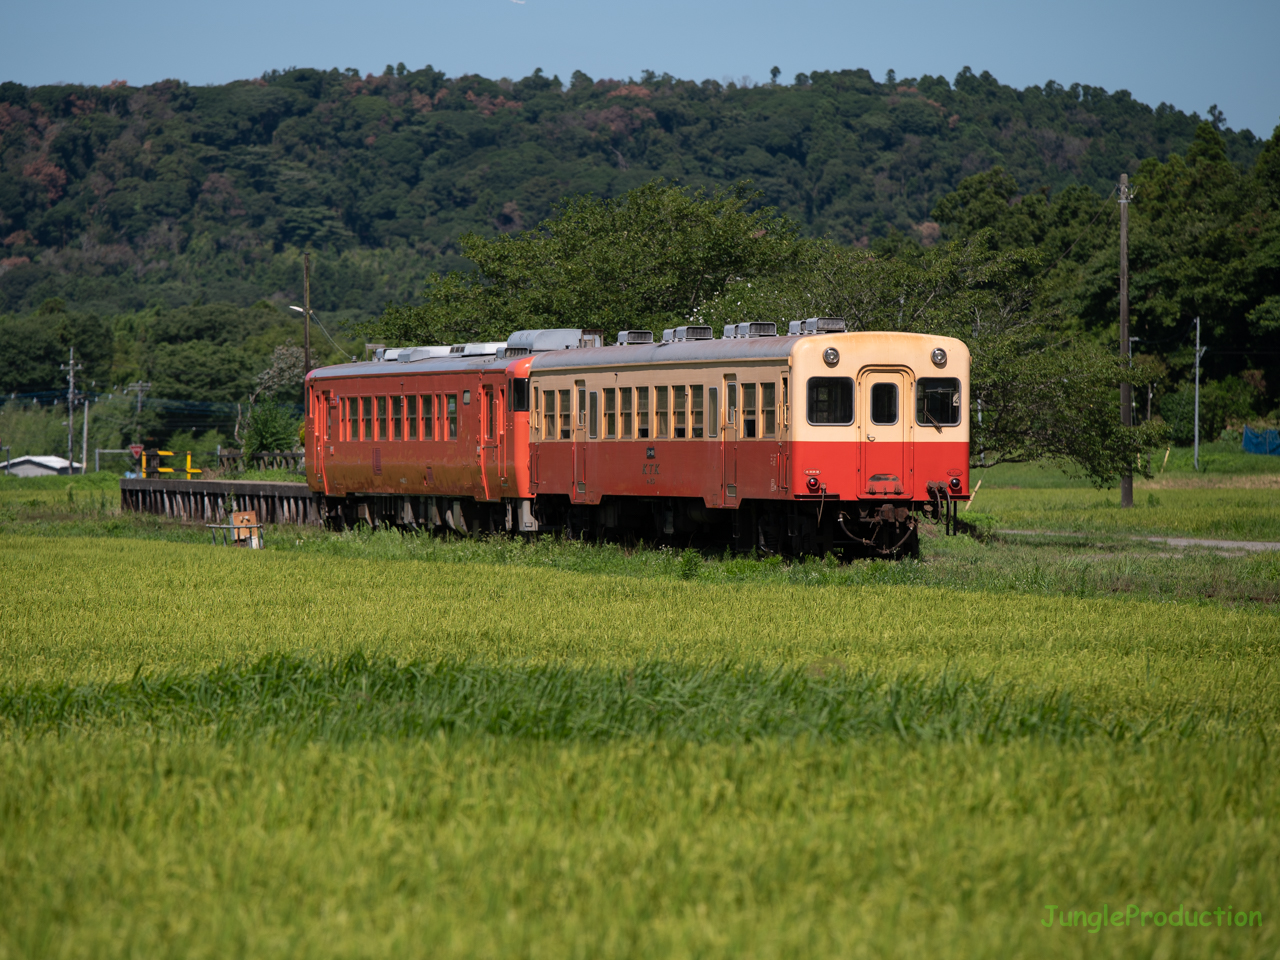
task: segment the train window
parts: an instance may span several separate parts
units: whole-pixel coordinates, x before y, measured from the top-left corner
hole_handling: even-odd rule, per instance
[[[541,424],[540,422],[541,410],[540,404],[541,398],[540,390],[537,388],[532,388],[532,413],[530,420],[531,439],[537,439]]]
[[[430,395],[422,395],[420,399],[421,427],[421,440],[431,440],[434,436],[434,410],[433,397]]]
[[[854,420],[854,388],[852,378],[836,377],[811,377],[807,383],[807,423],[814,425],[851,425]]]
[[[707,436],[713,438],[717,437],[718,433],[718,425],[719,411],[718,396],[719,392],[717,387],[709,387],[707,393],[708,400],[707,407]]]
[[[756,401],[756,395],[757,385],[753,383],[745,383],[741,385],[742,395],[742,434],[744,438],[755,438],[757,434]]]
[[[955,378],[922,378],[917,381],[916,390],[916,422],[923,426],[952,426],[960,423],[961,404],[960,381]]]
[[[588,437],[591,439],[597,439],[599,434],[599,421],[600,417],[599,402],[599,395],[597,391],[590,391],[589,398]]]
[[[457,395],[450,394],[445,396],[446,415],[447,425],[447,437],[441,439],[455,440],[458,436],[458,414]]]
[[[462,395],[462,399],[463,405],[470,405],[471,399],[471,392],[468,390],[464,390]]]
[[[572,430],[571,427],[570,390],[567,389],[558,391],[559,395],[560,421],[560,439],[570,439]]]
[[[360,439],[365,440],[370,440],[374,439],[373,430],[373,398],[369,397],[365,397],[361,399],[361,407],[363,423],[363,431]]]
[[[604,436],[608,439],[613,439],[617,437],[616,389],[608,388],[603,391],[604,397]]]
[[[763,422],[763,437],[772,437],[776,436],[776,419],[777,415],[776,402],[776,383],[762,383],[760,387],[761,391],[761,411]]]
[[[691,425],[691,437],[701,439],[704,435],[704,388],[700,385],[694,385],[690,389]]]
[[[393,396],[391,399],[391,428],[392,430],[391,439],[400,441],[403,437],[403,428],[404,398],[401,396]]]
[[[688,437],[687,426],[688,389],[684,386],[674,386],[672,390],[673,394],[674,430],[673,436],[677,438],[684,438]]]
[[[387,397],[383,396],[378,396],[375,400],[377,410],[376,439],[381,441],[388,439],[387,408]]]
[[[485,434],[485,439],[493,439],[496,435],[497,418],[496,407],[496,397],[492,386],[483,388],[483,394],[485,405],[485,410],[486,420],[485,425],[486,429]]]
[[[649,403],[650,399],[648,387],[637,387],[636,392],[637,439],[646,439],[650,438]]]
[[[359,439],[359,413],[358,398],[347,398],[342,401],[345,408],[347,425],[345,439],[349,441]]]
[[[669,386],[657,386],[655,390],[655,438],[667,438],[669,434]]]
[[[333,406],[330,405],[330,401],[328,395],[324,394],[320,402],[324,404],[326,419],[325,417],[324,439],[328,440],[332,439],[333,421]],[[336,399],[334,403],[336,406]]]
[[[577,382],[577,426],[585,426],[586,420],[586,392],[585,385],[581,382]]]
[[[543,439],[548,440],[556,439],[556,392],[552,390],[547,390],[542,393],[544,405],[544,420]]]
[[[782,425],[784,429],[789,425],[789,405],[788,378],[784,376],[781,380],[781,399]]]
[[[738,386],[736,382],[729,381],[726,385],[726,423],[732,424],[737,422],[738,395]]]
[[[633,415],[632,410],[632,388],[621,388],[619,394],[620,437],[626,439],[632,438]]]
[[[891,425],[897,423],[899,418],[899,406],[898,387],[896,383],[881,382],[873,385],[871,389],[870,403],[871,407],[871,423],[881,425]]]
[[[515,412],[529,412],[530,408],[530,385],[529,378],[513,378],[509,395],[511,408]]]
[[[416,440],[418,435],[418,397],[415,395],[406,396],[406,415],[405,419],[406,439],[411,440]]]

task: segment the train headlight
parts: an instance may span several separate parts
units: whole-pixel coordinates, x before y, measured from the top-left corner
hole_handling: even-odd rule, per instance
[[[816,492],[819,487],[819,481],[817,477],[810,476],[807,481],[807,486],[811,492]]]
[[[934,364],[940,368],[945,366],[947,361],[947,356],[946,351],[942,348],[934,348],[931,354],[931,359]]]
[[[953,492],[960,492],[962,484],[959,477],[952,477],[949,482],[951,488]]]
[[[835,367],[839,361],[839,353],[837,349],[833,347],[828,347],[823,352],[822,356],[825,363],[830,367]]]

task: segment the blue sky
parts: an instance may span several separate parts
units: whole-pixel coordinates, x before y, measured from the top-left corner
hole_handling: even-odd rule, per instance
[[[962,4],[930,0],[908,5],[845,0],[794,0],[790,3],[656,0],[641,4],[602,0],[480,0],[354,3],[335,0],[225,0],[217,4],[123,0],[113,3],[66,0],[54,6],[4,0],[4,35],[0,77],[34,85],[58,81],[101,84],[119,78],[136,85],[174,76],[195,84],[219,83],[289,66],[350,67],[374,73],[399,60],[414,68],[430,63],[452,76],[468,73],[519,78],[539,67],[566,80],[575,68],[597,78],[638,76],[644,68],[692,79],[766,79],[775,64],[788,82],[799,71],[866,67],[879,79],[890,68],[900,77],[941,74],[951,79],[965,64],[1019,87],[1052,80],[1128,90],[1152,107],[1162,101],[1204,115],[1214,102],[1225,112],[1228,125],[1267,137],[1280,121],[1280,4],[1274,0],[1223,0],[1213,5],[1182,0],[1081,0],[1072,4],[1003,0]]]

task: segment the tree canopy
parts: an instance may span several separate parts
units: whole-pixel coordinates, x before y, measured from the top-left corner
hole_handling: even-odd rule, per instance
[[[1280,383],[1280,164],[1280,126],[1265,143],[1251,169],[1231,162],[1223,136],[1209,123],[1200,123],[1186,153],[1144,160],[1132,179],[1134,198],[1129,206],[1131,330],[1138,359],[1167,367],[1170,373],[1157,388],[1157,411],[1165,391],[1174,395],[1194,364],[1194,319],[1201,318],[1205,380],[1235,379],[1229,390],[1237,402],[1212,402],[1206,414],[1209,434],[1215,436],[1225,423],[1267,411],[1267,385]],[[1017,180],[1001,167],[968,179],[934,209],[946,237],[960,239],[984,235],[1001,250],[1037,249],[1046,271],[1037,293],[1040,309],[1057,314],[1063,323],[1101,340],[1116,342],[1118,319],[1118,239],[1116,201],[1081,186],[1052,195],[1042,192],[1023,193]],[[1166,419],[1186,422],[1175,434],[1181,440],[1191,436],[1187,399],[1170,396]]]
[[[617,197],[657,176],[710,191],[745,178],[804,235],[860,246],[895,233],[929,243],[937,234],[929,213],[968,175],[1000,165],[1018,182],[1059,192],[1075,185],[1105,193],[1119,171],[1188,149],[1199,117],[1089,85],[1008,87],[986,72],[877,81],[865,70],[815,71],[787,84],[739,85],[644,74],[639,80],[594,79],[576,72],[568,85],[539,71],[515,82],[398,66],[376,76],[341,70],[291,69],[219,86],[195,87],[174,79],[150,85],[0,87],[0,312],[27,312],[53,296],[98,313],[219,300],[245,307],[268,295],[299,296],[302,248],[326,252],[316,263],[314,301],[318,310],[369,310],[411,298],[429,272],[467,267],[459,238],[517,232],[548,217],[564,196]],[[1248,165],[1261,147],[1252,133],[1223,131],[1223,149],[1232,163]]]

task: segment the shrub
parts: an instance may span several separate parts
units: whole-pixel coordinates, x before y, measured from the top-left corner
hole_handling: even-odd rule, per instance
[[[1254,416],[1253,406],[1258,393],[1253,386],[1235,376],[1229,376],[1220,381],[1209,381],[1201,385],[1200,404],[1200,440],[1206,442],[1216,439],[1229,423],[1244,423]],[[1194,385],[1185,385],[1180,390],[1166,395],[1161,401],[1160,411],[1169,428],[1171,438],[1174,444],[1184,446],[1192,444],[1194,437],[1194,408],[1195,402]]]
[[[298,443],[298,437],[301,420],[289,406],[271,403],[262,403],[252,407],[245,423],[243,445],[245,454],[283,450],[292,450]]]

